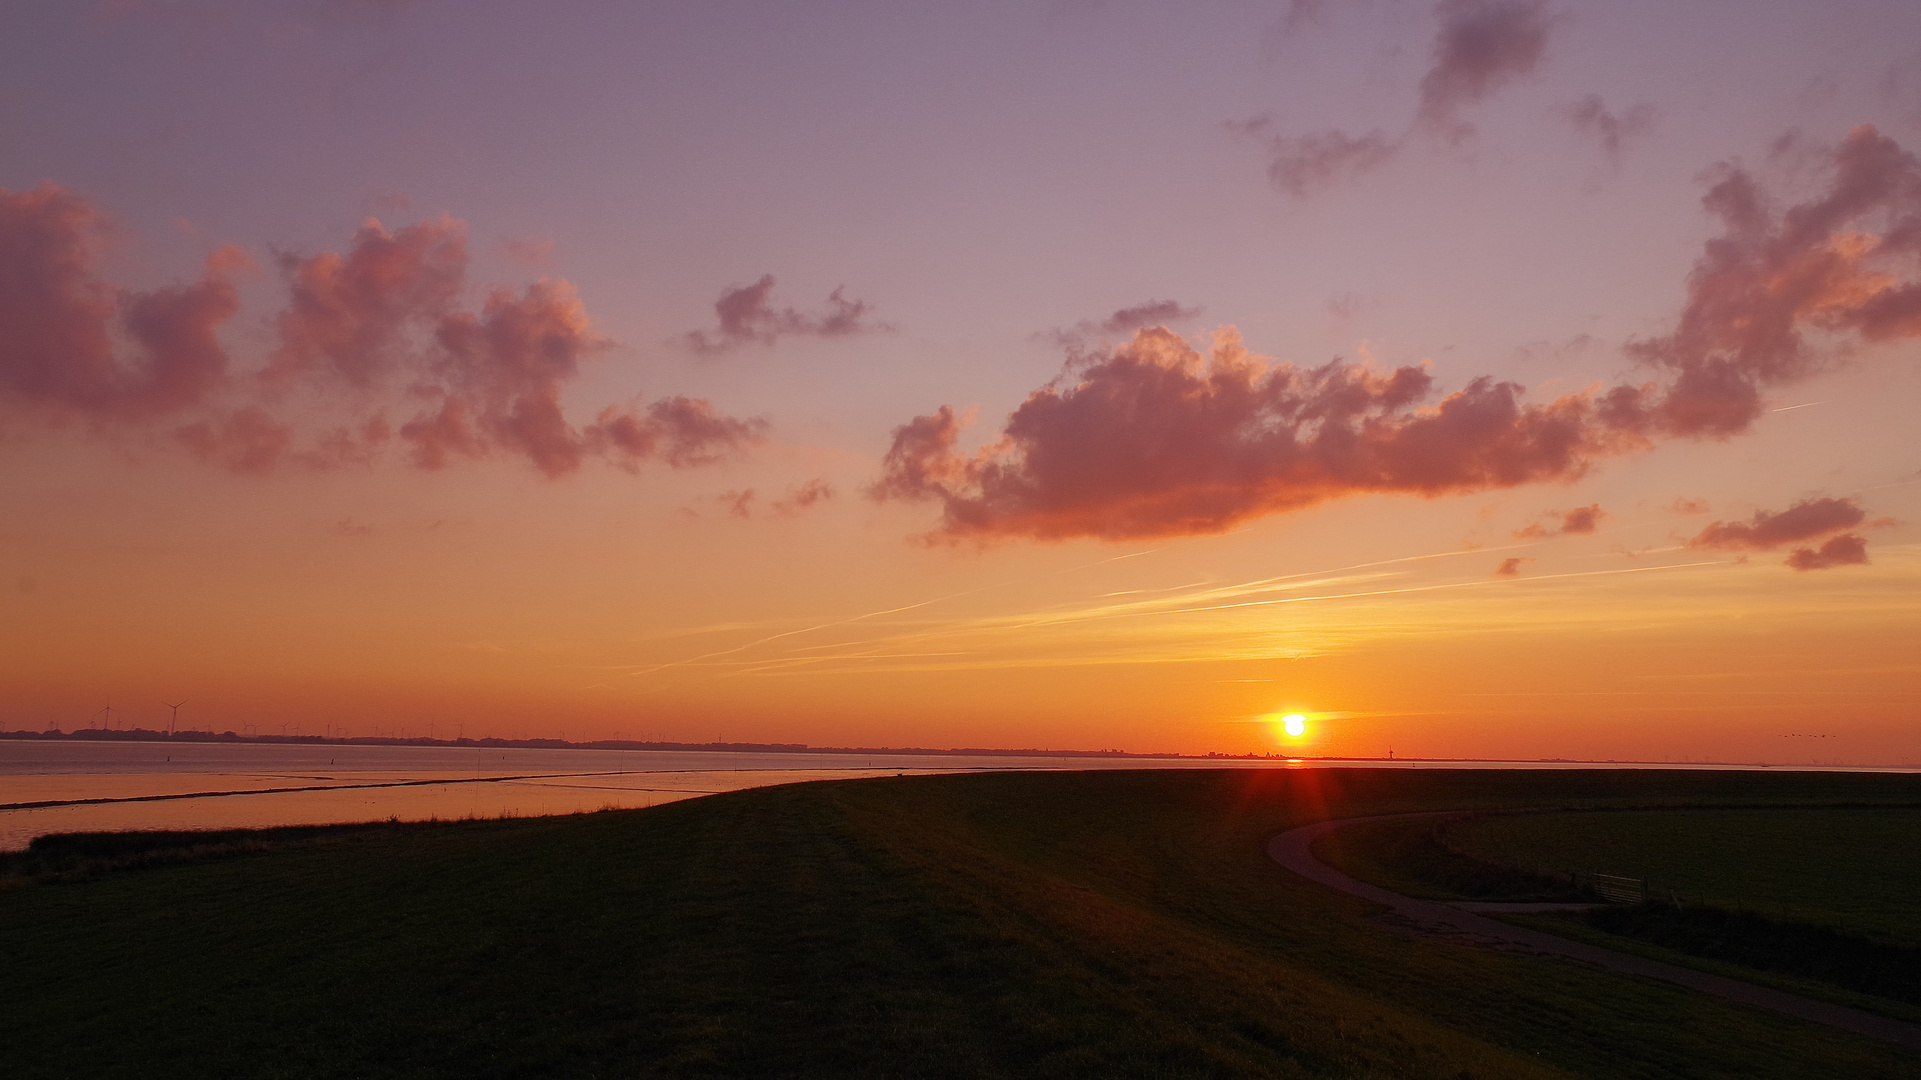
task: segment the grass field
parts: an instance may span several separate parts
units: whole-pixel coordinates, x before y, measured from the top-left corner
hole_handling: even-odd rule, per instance
[[[1921,946],[1921,806],[1746,809],[1677,809],[1637,812],[1596,812],[1489,816],[1453,828],[1448,835],[1468,852],[1493,863],[1558,872],[1586,870],[1650,878],[1674,890],[1687,902],[1775,915],[1876,935],[1911,946]]]
[[[1372,922],[1370,906],[1291,876],[1264,858],[1262,842],[1283,828],[1327,817],[1469,807],[1921,802],[1917,778],[1825,775],[1282,770],[996,774],[821,783],[732,793],[641,811],[443,826],[210,846],[198,857],[115,870],[113,858],[0,866],[27,884],[0,894],[0,1073],[10,1076],[802,1076],[1855,1077],[1915,1077],[1921,1060],[1893,1048],[1687,992],[1565,964],[1407,937]]]

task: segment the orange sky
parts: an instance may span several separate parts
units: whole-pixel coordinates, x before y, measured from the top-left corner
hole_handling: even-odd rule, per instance
[[[78,728],[111,700],[118,724],[182,722],[222,729],[1210,752],[1921,763],[1921,468],[1912,420],[1921,397],[1921,75],[1896,44],[1921,28],[1908,4],[1657,7],[1490,0],[1422,6],[1225,5],[1202,16],[1070,6],[878,18],[768,8],[746,29],[697,4],[574,20],[434,7],[221,5],[9,16],[0,138],[0,728]],[[1273,723],[1288,711],[1310,718],[1298,740]]]

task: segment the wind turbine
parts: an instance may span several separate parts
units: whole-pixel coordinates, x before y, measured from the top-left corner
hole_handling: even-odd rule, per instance
[[[180,703],[161,703],[168,706],[172,711],[168,734],[171,739],[174,734],[177,723],[177,712],[178,708],[185,704],[185,700]]]

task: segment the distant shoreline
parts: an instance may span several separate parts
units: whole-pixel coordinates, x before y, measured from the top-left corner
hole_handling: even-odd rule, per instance
[[[1103,750],[883,747],[818,747],[800,743],[678,742],[619,740],[572,741],[548,738],[535,739],[394,737],[384,736],[338,737],[319,735],[248,735],[232,732],[182,731],[172,732],[137,728],[129,729],[82,729],[70,732],[0,731],[0,741],[145,742],[168,744],[253,744],[333,746],[377,746],[464,749],[608,750],[718,753],[771,753],[829,755],[972,757],[1031,757],[1205,761],[1261,761],[1315,763],[1377,763],[1394,766],[1447,765],[1577,766],[1680,769],[1686,768],[1896,772],[1921,771],[1921,763],[1889,765],[1714,761],[1684,762],[1618,759],[1539,758],[1523,759],[1321,756],[1290,754],[1229,754],[1216,752],[1200,755]]]

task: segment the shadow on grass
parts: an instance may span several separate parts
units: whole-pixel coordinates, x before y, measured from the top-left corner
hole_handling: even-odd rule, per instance
[[[88,881],[110,873],[301,848],[335,847],[442,827],[453,822],[433,821],[405,822],[393,821],[250,829],[58,833],[35,837],[23,851],[0,852],[0,892],[59,882]]]
[[[1598,909],[1577,916],[1594,929],[1695,956],[1788,976],[1817,979],[1846,989],[1921,1005],[1921,950],[1873,940],[1867,936],[1749,911],[1732,911],[1706,906],[1677,907],[1650,903]]]

